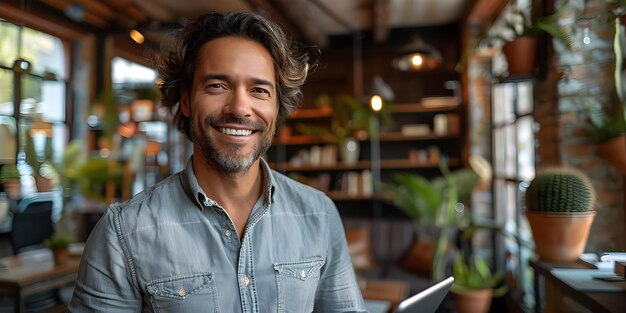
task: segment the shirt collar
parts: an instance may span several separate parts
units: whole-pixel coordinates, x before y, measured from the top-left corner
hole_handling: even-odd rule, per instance
[[[217,202],[206,196],[199,185],[197,178],[194,171],[192,156],[188,160],[184,169],[181,173],[181,182],[185,191],[189,197],[197,206],[201,210],[206,207],[217,205]],[[260,165],[261,173],[263,176],[263,182],[265,183],[264,191],[265,207],[274,202],[275,182],[276,182],[271,169],[268,164],[264,159],[260,159]]]

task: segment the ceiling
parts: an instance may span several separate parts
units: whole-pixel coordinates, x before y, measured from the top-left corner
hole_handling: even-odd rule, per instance
[[[148,33],[146,37],[155,41],[161,40],[164,32],[192,17],[211,11],[246,11],[257,12],[278,22],[292,35],[302,41],[322,47],[327,45],[329,36],[353,33],[357,31],[371,32],[375,42],[382,43],[387,41],[391,29],[396,28],[447,25],[459,21],[466,13],[475,0],[106,0],[39,0],[38,2],[74,20],[96,29],[107,30],[139,28]],[[33,0],[20,0],[31,5]]]

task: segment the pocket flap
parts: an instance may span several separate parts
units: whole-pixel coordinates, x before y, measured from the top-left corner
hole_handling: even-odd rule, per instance
[[[277,273],[281,275],[296,278],[305,281],[312,277],[318,277],[320,269],[324,264],[324,260],[320,258],[315,258],[302,261],[294,262],[290,262],[274,263],[274,268]]]
[[[152,295],[161,296],[177,299],[184,299],[193,294],[210,286],[214,277],[213,273],[197,273],[199,274],[180,275],[153,281],[147,284],[146,287],[147,291]]]

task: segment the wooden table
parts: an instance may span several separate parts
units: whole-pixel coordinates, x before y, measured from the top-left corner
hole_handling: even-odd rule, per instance
[[[363,280],[361,283],[361,291],[364,299],[373,300],[379,300],[388,301],[392,310],[402,301],[407,298],[409,289],[407,283],[401,281],[387,280]]]
[[[59,265],[55,265],[53,260],[51,251],[47,249],[41,249],[14,256],[6,257],[0,259],[0,295],[10,297],[14,300],[15,306],[15,312],[25,312],[24,300],[29,296],[39,292],[53,290],[73,282],[76,278],[80,260],[78,257],[71,257],[67,263]]]
[[[623,292],[582,291],[574,288],[551,273],[551,269],[556,268],[583,269],[591,269],[591,265],[582,261],[567,263],[556,263],[530,260],[529,264],[535,271],[534,288],[535,286],[535,312],[539,313],[543,311],[543,299],[544,287],[546,283],[550,284],[564,295],[574,300],[594,313],[612,313],[625,312],[626,298],[626,290]]]

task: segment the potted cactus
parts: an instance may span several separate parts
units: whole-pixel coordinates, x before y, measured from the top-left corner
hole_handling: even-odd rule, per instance
[[[594,209],[595,199],[595,192],[588,177],[580,171],[572,168],[555,168],[545,168],[538,172],[535,178],[530,184],[525,194],[526,215],[534,238],[536,251],[540,259],[551,261],[575,261],[583,253],[588,237],[590,229],[596,214]]]

